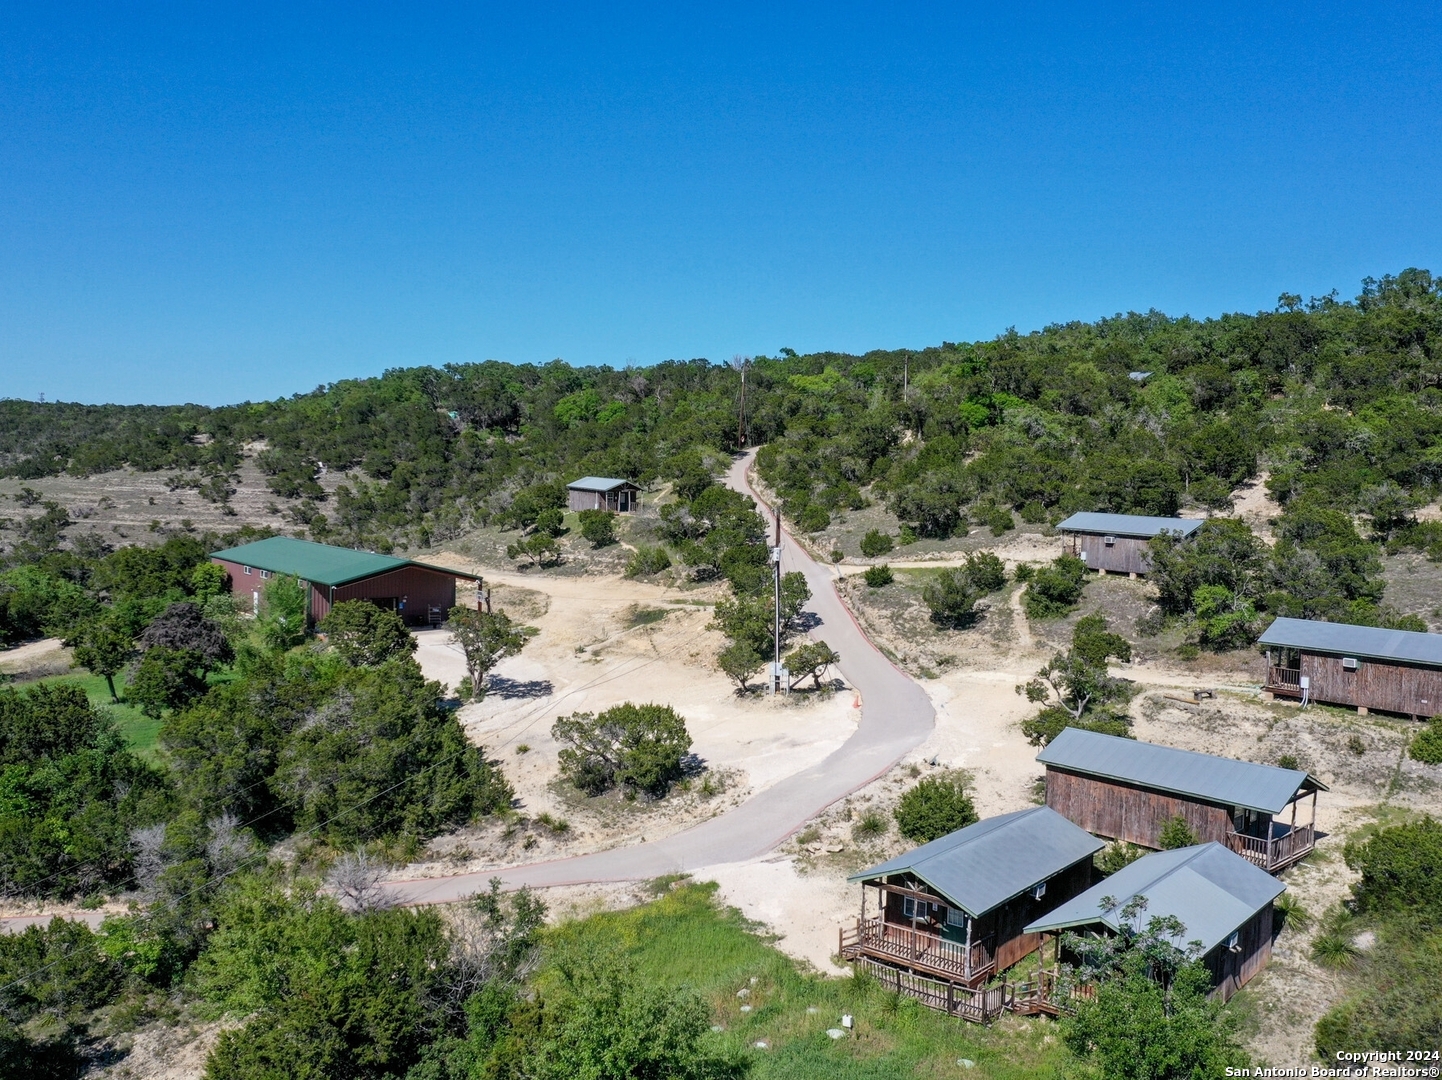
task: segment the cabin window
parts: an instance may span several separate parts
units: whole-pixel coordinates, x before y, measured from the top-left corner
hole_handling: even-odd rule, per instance
[[[1047,887],[1047,882],[1041,882],[1032,887],[1030,894],[1033,899],[1039,900],[1045,895]]]
[[[261,575],[262,579],[269,579],[271,576],[271,572],[267,570],[262,570]]]
[[[962,910],[950,907],[946,909],[946,925],[952,927],[964,927],[966,920],[966,915]]]
[[[917,917],[917,903],[915,899],[911,897],[903,897],[902,909],[904,917],[910,919]]]
[[[1237,951],[1239,948],[1239,932],[1234,931],[1226,941],[1226,948],[1230,951]]]
[[[252,575],[253,571],[250,566],[243,566],[243,575]]]

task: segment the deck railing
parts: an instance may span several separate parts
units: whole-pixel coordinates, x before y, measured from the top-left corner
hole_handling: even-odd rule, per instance
[[[906,964],[933,972],[970,981],[985,976],[994,969],[994,959],[985,941],[973,943],[968,954],[967,946],[899,924],[885,922],[881,917],[859,920],[853,927],[841,929],[840,954],[848,959],[867,954]]]
[[[1311,823],[1294,827],[1274,838],[1255,837],[1236,833],[1227,834],[1227,845],[1230,849],[1265,870],[1272,872],[1280,870],[1308,854],[1315,847],[1315,827]]]
[[[1011,987],[1005,985],[973,988],[885,965],[867,956],[859,956],[854,959],[887,988],[916,999],[931,1008],[975,1022],[989,1022],[1010,1007],[1012,999]]]
[[[1042,1014],[1056,1016],[1071,1007],[1071,1003],[1078,1000],[1093,999],[1096,995],[1096,985],[1092,983],[1072,983],[1064,987],[1061,983],[1058,969],[1039,970],[1034,977],[1013,985],[1008,1007],[1019,1014],[1028,1015]]]
[[[1268,668],[1267,686],[1282,687],[1300,689],[1301,670],[1297,669],[1272,666]]]

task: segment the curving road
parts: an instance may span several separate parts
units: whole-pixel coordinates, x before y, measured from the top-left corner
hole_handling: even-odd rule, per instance
[[[831,804],[879,776],[931,734],[936,714],[924,691],[870,644],[836,594],[832,570],[817,563],[788,535],[783,545],[783,570],[804,572],[813,596],[807,607],[821,621],[813,635],[824,638],[841,656],[841,672],[862,697],[862,718],[852,737],[819,764],[788,777],[733,810],[661,840],[559,860],[446,877],[393,882],[386,886],[408,904],[451,902],[485,889],[490,878],[498,877],[508,888],[639,880],[749,859],[766,853]],[[757,498],[745,476],[755,451],[737,460],[725,477],[728,486]],[[756,498],[771,528],[770,510]]]

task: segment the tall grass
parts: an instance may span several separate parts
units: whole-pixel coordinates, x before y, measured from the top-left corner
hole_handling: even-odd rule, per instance
[[[895,1080],[900,1076],[953,1076],[962,1073],[957,1063],[963,1057],[977,1063],[965,1076],[1006,1080],[1049,1076],[1065,1057],[1055,1040],[1043,1041],[1054,1030],[1048,1021],[1011,1022],[987,1028],[931,1012],[908,998],[898,998],[869,977],[825,977],[804,970],[733,910],[715,904],[715,884],[677,884],[655,902],[624,911],[599,914],[561,925],[549,933],[556,938],[618,944],[629,954],[639,976],[661,985],[687,985],[711,1001],[713,1023],[725,1029],[713,1037],[738,1047],[753,1058],[755,1080]],[[855,1028],[839,1041],[828,1037],[827,1028],[840,1028],[843,1012],[855,1016]],[[769,1044],[763,1051],[754,1046],[759,1040]]]

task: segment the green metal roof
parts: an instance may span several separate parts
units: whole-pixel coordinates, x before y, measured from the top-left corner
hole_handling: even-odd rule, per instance
[[[415,566],[465,578],[475,578],[471,574],[395,557],[326,545],[294,538],[279,536],[211,553],[211,557],[276,573],[291,575],[320,585],[338,586],[408,566]]]

